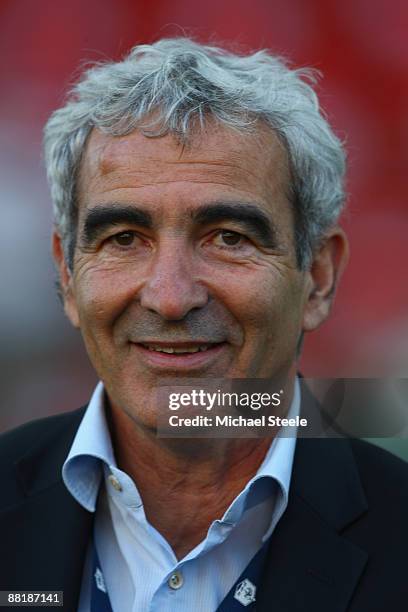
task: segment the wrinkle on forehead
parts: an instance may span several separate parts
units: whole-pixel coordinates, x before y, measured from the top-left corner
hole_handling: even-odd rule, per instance
[[[276,135],[268,128],[260,129],[255,133],[240,134],[217,124],[202,134],[195,136],[188,145],[182,144],[172,133],[162,137],[149,138],[137,130],[126,136],[111,136],[94,129],[89,137],[79,176],[80,189],[94,180],[101,179],[108,182],[112,188],[126,176],[125,182],[131,182],[133,188],[153,184],[157,185],[181,181],[209,183],[232,185],[236,183],[259,188],[263,184],[274,192],[287,190],[289,175],[286,151]]]

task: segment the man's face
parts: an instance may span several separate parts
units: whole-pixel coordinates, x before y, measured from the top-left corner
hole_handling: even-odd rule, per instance
[[[297,343],[302,330],[307,298],[306,275],[297,269],[294,242],[294,219],[288,195],[289,176],[285,151],[272,132],[264,130],[252,135],[242,135],[215,125],[185,148],[171,135],[159,138],[147,138],[137,131],[122,137],[108,136],[94,130],[89,139],[82,163],[78,188],[79,216],[77,242],[72,273],[66,272],[65,308],[73,324],[80,327],[91,360],[106,389],[112,403],[146,425],[154,425],[156,389],[165,378],[266,378],[281,374],[293,374]]]

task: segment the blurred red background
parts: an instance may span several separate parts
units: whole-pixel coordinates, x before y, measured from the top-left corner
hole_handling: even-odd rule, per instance
[[[54,290],[54,275],[50,257],[51,208],[41,157],[41,130],[50,112],[62,103],[67,86],[75,79],[85,61],[118,59],[135,44],[188,33],[203,42],[238,43],[248,50],[266,47],[291,59],[296,66],[313,66],[325,75],[318,88],[322,105],[337,133],[347,140],[349,211],[343,219],[351,241],[351,261],[342,282],[331,320],[306,340],[301,370],[308,376],[353,376],[408,375],[408,235],[408,212],[405,196],[406,173],[408,158],[408,4],[402,0],[307,0],[207,0],[201,3],[190,0],[69,0],[2,0],[0,7],[0,46],[1,80],[0,113],[1,226],[0,259],[2,263],[0,302],[1,345],[0,350],[1,384],[0,431],[28,419],[75,408],[87,401],[95,380],[79,338],[65,320]]]

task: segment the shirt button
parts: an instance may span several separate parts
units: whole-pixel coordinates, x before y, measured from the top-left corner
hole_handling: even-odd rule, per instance
[[[184,578],[180,571],[176,571],[170,576],[168,580],[168,584],[171,589],[176,590],[182,587],[184,582]]]
[[[117,491],[120,492],[122,491],[122,487],[118,479],[112,474],[111,473],[108,477],[108,479],[113,488]]]

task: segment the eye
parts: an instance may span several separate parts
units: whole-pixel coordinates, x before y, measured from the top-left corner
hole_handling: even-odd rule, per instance
[[[131,246],[135,240],[135,236],[134,232],[129,231],[125,231],[120,233],[119,233],[112,237],[112,240],[118,245],[122,247]]]
[[[225,247],[232,247],[240,245],[244,241],[245,237],[240,233],[228,230],[221,230],[215,237],[214,241],[215,241],[216,246]]]

